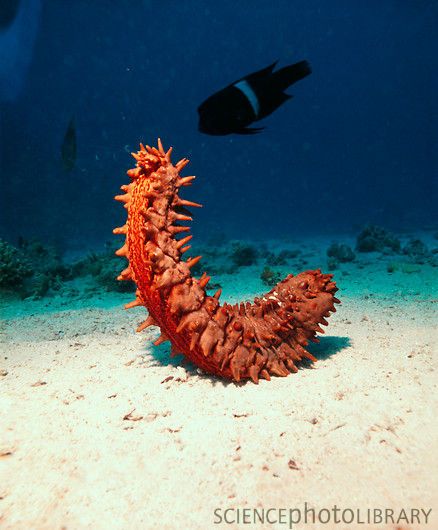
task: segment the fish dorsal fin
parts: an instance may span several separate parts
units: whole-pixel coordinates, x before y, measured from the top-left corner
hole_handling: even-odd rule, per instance
[[[268,66],[260,70],[255,72],[248,75],[241,79],[245,79],[249,81],[252,81],[266,77],[272,74],[272,72],[278,61],[275,61],[275,62]]]

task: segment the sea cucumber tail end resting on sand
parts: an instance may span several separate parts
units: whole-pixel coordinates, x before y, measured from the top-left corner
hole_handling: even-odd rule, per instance
[[[134,281],[137,287],[135,300],[124,307],[146,306],[149,317],[139,326],[138,332],[152,325],[159,326],[161,334],[154,344],[171,341],[173,355],[182,354],[205,372],[238,381],[250,378],[257,383],[261,377],[269,380],[272,375],[285,376],[298,370],[297,364],[304,360],[315,361],[314,356],[305,349],[309,341],[317,342],[316,333],[324,333],[320,325],[327,325],[326,317],[335,311],[334,304],[340,302],[333,296],[337,289],[331,274],[322,274],[320,270],[312,270],[288,276],[280,282],[268,293],[253,301],[232,305],[219,303],[220,290],[210,297],[205,290],[210,278],[205,272],[198,280],[191,273],[191,268],[200,260],[200,256],[186,258],[191,236],[187,234],[189,227],[181,224],[192,220],[186,208],[202,206],[179,196],[181,189],[191,185],[195,177],[179,175],[189,161],[184,158],[174,165],[170,162],[172,148],[165,152],[159,139],[158,148],[140,145],[140,150],[133,154],[137,166],[127,172],[132,182],[121,187],[124,193],[115,197],[127,210],[127,224],[114,230],[114,234],[125,234],[125,244],[115,253],[128,259],[128,266],[119,274],[118,279]]]

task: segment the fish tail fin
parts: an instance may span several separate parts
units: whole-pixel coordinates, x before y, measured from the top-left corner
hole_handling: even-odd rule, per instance
[[[310,64],[306,61],[300,61],[300,62],[287,66],[277,71],[272,74],[272,80],[274,84],[278,90],[283,91],[291,85],[307,76],[311,74],[311,69]]]

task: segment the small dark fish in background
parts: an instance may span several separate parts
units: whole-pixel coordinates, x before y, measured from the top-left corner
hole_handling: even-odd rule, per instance
[[[76,131],[75,127],[74,118],[72,117],[67,128],[61,148],[61,157],[64,169],[69,172],[74,168],[76,163],[77,149]]]
[[[242,134],[254,134],[265,128],[250,128],[249,125],[266,117],[293,96],[283,93],[288,87],[312,73],[308,61],[300,61],[300,62],[287,66],[275,72],[273,70],[277,62],[261,70],[246,76],[212,95],[198,107],[199,119],[199,130],[204,133],[212,135],[225,135],[233,133]]]

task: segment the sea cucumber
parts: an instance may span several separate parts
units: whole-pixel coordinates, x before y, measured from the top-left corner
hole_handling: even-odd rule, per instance
[[[112,232],[126,235],[125,244],[115,253],[126,258],[129,263],[117,279],[134,281],[137,287],[135,300],[127,304],[126,308],[145,306],[150,315],[138,328],[138,332],[151,325],[160,326],[161,334],[154,344],[170,341],[172,355],[182,354],[205,372],[237,381],[250,378],[256,383],[262,378],[269,380],[271,375],[284,376],[297,371],[300,361],[316,361],[315,357],[305,349],[309,341],[319,342],[315,333],[324,331],[319,324],[327,325],[325,318],[335,311],[334,304],[340,301],[333,296],[337,289],[331,274],[322,274],[320,270],[310,270],[294,276],[290,274],[266,294],[249,302],[232,305],[226,303],[219,305],[220,289],[211,297],[205,291],[210,278],[205,272],[199,279],[192,276],[190,269],[200,260],[201,256],[181,259],[191,246],[187,244],[192,236],[186,234],[190,227],[180,224],[192,220],[185,209],[201,205],[179,197],[180,189],[189,186],[196,177],[179,175],[189,161],[184,158],[174,165],[171,161],[172,147],[166,153],[159,139],[158,148],[140,145],[140,150],[133,154],[137,166],[127,172],[132,182],[121,187],[124,193],[115,197],[128,211],[127,223]]]

